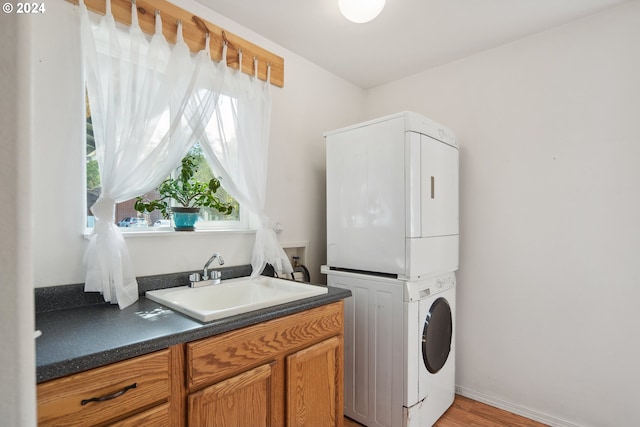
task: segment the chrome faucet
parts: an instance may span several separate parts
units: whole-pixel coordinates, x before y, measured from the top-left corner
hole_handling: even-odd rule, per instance
[[[219,270],[215,270],[211,271],[211,277],[209,277],[209,267],[212,262],[217,258],[219,265],[224,265],[224,261],[219,253],[214,253],[211,257],[206,263],[203,269],[203,275],[201,278],[200,273],[194,273],[189,276],[190,282],[189,286],[193,288],[203,286],[220,284],[221,280],[221,273]]]
[[[208,269],[209,265],[214,261],[212,260],[218,259],[219,265],[224,265],[224,261],[220,254],[218,253],[214,253],[204,266],[202,279],[205,280],[209,280],[208,273]],[[212,273],[212,275],[211,279],[220,279],[220,272],[215,270]],[[214,276],[219,276],[217,277]]]

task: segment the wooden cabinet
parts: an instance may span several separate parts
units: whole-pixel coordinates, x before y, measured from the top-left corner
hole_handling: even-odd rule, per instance
[[[335,303],[209,338],[186,344],[187,384],[189,395],[188,416],[189,426],[215,427],[248,426],[343,426],[343,301]]]
[[[249,426],[295,427],[310,426],[343,427],[343,302],[339,301],[298,313],[185,344],[178,344],[168,349],[37,385],[39,426],[85,426],[107,425],[123,427],[136,426],[244,427]]]
[[[43,383],[37,386],[38,404],[38,425],[43,426],[83,426],[98,425],[124,419],[136,415],[131,422],[122,421],[119,425],[154,426],[169,425],[170,407],[169,403],[170,389],[170,372],[171,352],[167,349],[121,362]]]

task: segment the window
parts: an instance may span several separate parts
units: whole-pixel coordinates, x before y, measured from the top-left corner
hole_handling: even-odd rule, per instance
[[[89,208],[97,201],[100,194],[101,186],[98,161],[96,159],[96,150],[89,103],[87,98],[86,106],[86,228],[94,228],[94,218]],[[231,204],[234,209],[230,215],[223,214],[212,208],[201,208],[200,217],[197,223],[197,229],[248,229],[249,220],[247,215],[236,200],[227,193],[223,188],[219,188],[215,194],[222,202]],[[164,219],[159,211],[143,214],[135,210],[134,206],[136,198],[116,204],[115,223],[125,231],[157,230],[171,228],[171,221]],[[197,168],[196,179],[201,182],[208,182],[213,178],[213,174],[205,158],[200,145],[196,144],[190,150],[188,154],[197,157]],[[207,133],[211,135],[218,131],[208,129],[219,129],[215,115],[207,126]],[[229,99],[222,103],[222,109],[231,108],[232,102],[230,97],[223,97]],[[155,191],[141,196],[150,199],[158,198],[159,193]],[[227,118],[231,111],[226,111],[221,114]],[[167,114],[166,121],[170,120]]]

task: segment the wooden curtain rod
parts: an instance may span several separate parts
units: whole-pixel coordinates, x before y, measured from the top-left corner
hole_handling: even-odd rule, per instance
[[[163,34],[169,43],[175,43],[178,19],[182,24],[183,36],[185,42],[193,52],[198,52],[205,47],[206,33],[210,34],[210,51],[212,60],[218,61],[222,60],[222,52],[224,43],[228,43],[227,54],[227,64],[231,67],[238,69],[238,51],[242,50],[242,71],[250,75],[254,75],[253,57],[258,59],[258,77],[266,82],[268,63],[271,67],[270,80],[271,84],[280,87],[284,87],[284,59],[209,22],[165,0],[136,0],[139,24],[142,31],[148,34],[155,34],[155,11],[159,10],[163,24]],[[112,14],[117,22],[127,25],[131,25],[131,0],[111,0],[111,6]],[[87,9],[103,15],[106,13],[106,0],[84,0]],[[79,0],[65,0],[71,3],[78,5]]]

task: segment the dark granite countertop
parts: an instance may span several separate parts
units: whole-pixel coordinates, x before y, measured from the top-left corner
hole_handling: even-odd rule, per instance
[[[196,340],[335,302],[350,296],[350,291],[329,286],[327,294],[238,315],[206,323],[199,322],[143,297],[127,308],[120,310],[117,305],[102,303],[41,312],[36,313],[36,329],[41,331],[42,335],[36,339],[36,366],[38,383],[109,364],[169,347],[175,344]]]

